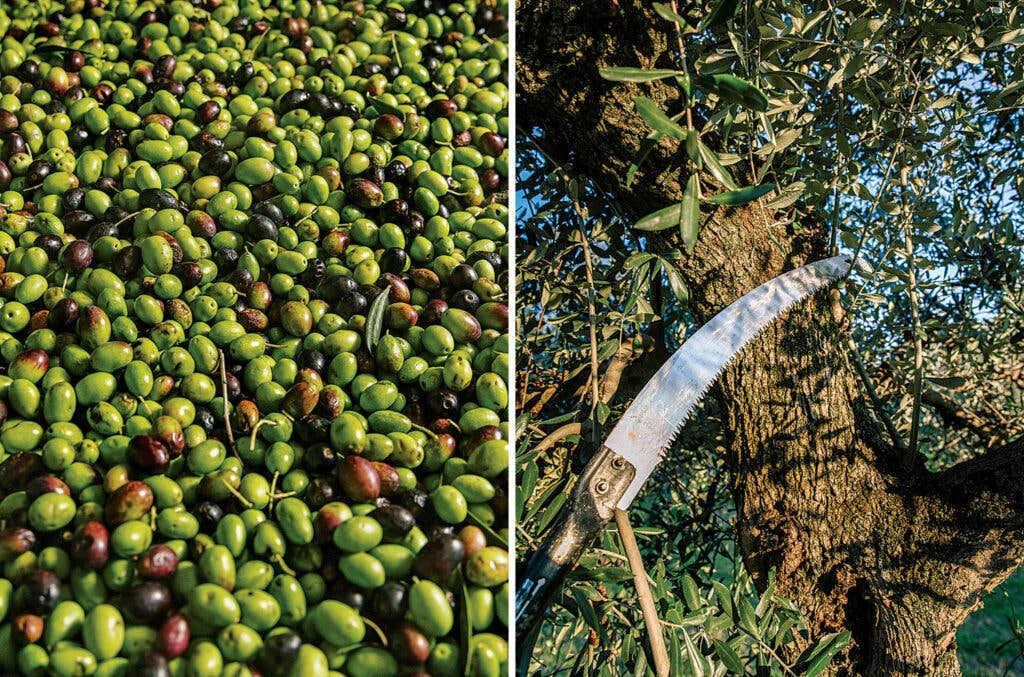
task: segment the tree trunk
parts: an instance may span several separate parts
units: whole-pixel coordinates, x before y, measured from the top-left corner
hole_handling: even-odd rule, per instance
[[[832,665],[835,675],[959,675],[954,633],[982,597],[1015,570],[1024,555],[1020,543],[1022,444],[1014,444],[941,474],[928,474],[921,465],[906,468],[870,414],[846,352],[846,335],[832,314],[829,296],[822,294],[796,308],[762,334],[724,374],[714,391],[724,412],[731,486],[737,510],[737,539],[748,570],[761,585],[775,567],[778,593],[794,601],[808,616],[813,634],[850,630],[852,646]],[[545,148],[559,159],[572,162],[638,216],[679,201],[685,163],[674,144],[666,140],[654,149],[630,189],[624,186],[626,171],[648,129],[633,108],[633,97],[641,93],[669,107],[676,92],[662,83],[634,85],[606,82],[597,75],[598,66],[671,67],[670,29],[659,30],[648,3],[604,2],[578,4],[566,0],[522,0],[517,13],[517,116],[522,129],[543,128]],[[718,211],[706,221],[693,252],[680,269],[691,290],[691,308],[703,321],[762,282],[790,268],[826,255],[827,238],[819,224],[804,223],[798,232],[781,229],[761,204]],[[679,246],[676,240],[655,238],[652,250]],[[992,473],[1001,474],[999,486],[992,486]]]

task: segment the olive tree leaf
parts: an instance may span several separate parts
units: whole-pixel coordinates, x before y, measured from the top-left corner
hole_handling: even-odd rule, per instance
[[[719,0],[711,11],[699,25],[699,29],[702,30],[711,27],[716,27],[723,24],[734,16],[739,5],[739,0]]]
[[[652,213],[640,219],[635,225],[636,229],[645,231],[654,232],[664,230],[675,226],[680,223],[680,212],[682,205],[680,202]]]
[[[691,253],[698,237],[700,228],[699,191],[699,179],[697,173],[692,173],[687,183],[680,209],[679,222],[680,236],[688,253]]]
[[[649,98],[645,97],[637,97],[635,100],[635,106],[638,112],[648,125],[654,130],[681,140],[686,138],[687,132],[677,124]]]
[[[743,663],[739,656],[733,648],[726,643],[714,638],[713,642],[716,653],[726,667],[732,672],[740,675],[745,674]]]
[[[472,619],[470,610],[472,607],[468,589],[464,581],[460,581],[461,602],[462,601],[459,617],[459,624],[460,628],[459,632],[460,642],[463,652],[463,656],[467,657],[465,661],[464,672],[465,677],[469,676],[471,669],[472,661],[469,659],[473,636]]]
[[[667,5],[663,3],[655,2],[651,5],[657,15],[666,20],[680,25],[685,29],[691,29],[686,19],[674,11]]]
[[[755,200],[773,191],[775,187],[773,184],[763,184],[756,186],[749,186],[736,190],[724,192],[709,196],[705,198],[707,202],[720,205],[732,206],[736,206],[745,204]]]
[[[716,93],[724,99],[744,106],[758,112],[765,112],[768,108],[768,99],[762,91],[752,84],[736,76],[729,74],[714,74],[702,76],[698,79],[698,84],[707,89]]]
[[[930,376],[926,375],[925,377],[929,382],[942,387],[954,389],[961,387],[966,384],[966,380],[962,377],[950,377]]]
[[[367,97],[367,100],[380,112],[395,115],[403,119],[406,113],[406,112],[397,107],[390,104],[387,101],[380,97]]]
[[[846,632],[830,634],[820,638],[817,642],[806,650],[797,660],[797,665],[802,666],[805,677],[814,677],[822,672],[828,665],[834,656],[845,648],[849,642],[852,633]]]
[[[383,291],[376,296],[367,313],[365,327],[365,335],[367,350],[372,354],[382,334],[384,314],[387,306],[390,295],[388,291]]]
[[[688,305],[689,297],[689,291],[679,271],[671,262],[663,260],[662,266],[669,281],[670,286],[676,298],[684,307]]]
[[[683,73],[681,71],[672,69],[648,69],[633,67],[607,67],[599,69],[600,76],[606,80],[620,82],[647,82],[670,78]]]
[[[599,636],[606,645],[609,641],[601,624],[591,602],[579,588],[573,586],[572,593],[577,605],[578,609],[586,622]]]
[[[629,187],[632,183],[638,170],[651,151],[662,137],[663,133],[656,131],[652,131],[641,143],[640,148],[627,170],[625,186]],[[681,112],[669,119],[675,123],[685,114]],[[688,133],[687,138],[695,135],[691,133]]]
[[[716,154],[712,151],[699,139],[697,141],[697,149],[700,157],[703,163],[714,177],[723,185],[732,190],[736,190],[737,186],[729,173],[721,163]]]

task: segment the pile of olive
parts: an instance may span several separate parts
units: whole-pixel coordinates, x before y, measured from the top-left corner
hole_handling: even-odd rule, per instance
[[[0,673],[117,676],[281,676],[498,675],[507,673],[508,559],[508,389],[507,26],[507,2],[240,0],[69,0],[0,5],[0,572]]]

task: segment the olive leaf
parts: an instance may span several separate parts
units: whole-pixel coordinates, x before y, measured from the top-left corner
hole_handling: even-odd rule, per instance
[[[651,5],[657,15],[668,21],[676,23],[686,29],[691,29],[686,19],[674,11],[667,5],[663,3],[655,2]]]
[[[646,82],[670,78],[683,73],[679,70],[667,69],[646,69],[634,67],[610,67],[598,69],[601,77],[609,81],[626,82]]]
[[[703,163],[715,178],[724,186],[732,190],[736,190],[737,186],[729,173],[721,163],[716,154],[712,151],[699,139],[697,139],[697,147],[698,153]]]
[[[763,184],[755,186],[748,186],[737,190],[727,191],[706,197],[706,201],[713,204],[732,206],[736,206],[745,204],[755,200],[769,193],[775,189],[774,184]]]
[[[768,99],[762,91],[752,84],[736,76],[729,74],[702,75],[698,79],[698,84],[707,89],[716,93],[724,99],[744,106],[758,112],[765,112],[768,108]]]
[[[739,5],[739,0],[719,0],[715,6],[705,19],[700,22],[699,29],[701,30],[723,24],[734,16]]]
[[[681,239],[689,254],[693,249],[699,234],[700,224],[699,197],[699,179],[697,173],[692,173],[688,181],[680,208],[679,226]]]
[[[833,657],[847,646],[851,636],[851,632],[842,632],[827,635],[821,638],[804,652],[797,660],[797,666],[802,666],[805,677],[814,677],[822,672],[828,665]]]
[[[462,655],[464,662],[464,676],[468,677],[471,673],[472,661],[470,657],[473,637],[473,632],[471,611],[472,605],[468,588],[460,571],[458,577],[461,600],[459,619],[459,637],[462,650]]]
[[[726,667],[732,672],[736,674],[745,674],[743,663],[734,649],[726,643],[714,638],[713,643],[716,653]]]
[[[637,97],[635,100],[635,106],[638,112],[651,128],[655,130],[681,140],[686,138],[687,131],[671,120],[669,116],[663,111],[650,99],[646,97]]]
[[[373,353],[377,343],[382,335],[384,314],[387,306],[390,293],[386,290],[378,294],[374,299],[366,316],[365,333],[366,347],[371,354]]]
[[[680,211],[683,203],[678,203],[652,213],[637,221],[635,225],[635,229],[651,232],[661,231],[677,225],[680,221]]]
[[[669,281],[670,286],[677,300],[684,306],[688,305],[689,297],[689,290],[678,269],[670,262],[663,259],[662,266]]]
[[[373,105],[379,113],[388,113],[404,119],[406,112],[390,104],[381,97],[367,97],[367,101]]]

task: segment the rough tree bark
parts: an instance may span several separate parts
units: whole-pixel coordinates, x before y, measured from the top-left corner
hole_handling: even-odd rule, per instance
[[[823,294],[797,308],[762,335],[724,375],[716,389],[726,423],[731,486],[738,512],[737,537],[748,569],[760,583],[775,566],[778,593],[795,601],[808,615],[815,634],[848,629],[854,637],[849,650],[834,663],[835,675],[959,675],[955,631],[984,596],[1024,562],[1024,463],[1024,441],[1019,440],[938,475],[903,465],[872,417],[846,353],[846,338]],[[680,152],[667,141],[653,151],[632,187],[625,189],[623,177],[647,130],[631,103],[641,93],[670,109],[677,94],[660,83],[633,85],[606,82],[598,77],[597,66],[673,67],[669,28],[658,29],[648,4],[611,0],[579,4],[564,0],[522,0],[517,7],[517,113],[519,126],[543,128],[548,151],[569,159],[639,216],[679,201],[685,178]],[[704,320],[757,285],[794,266],[824,256],[827,238],[821,225],[807,224],[797,233],[772,225],[774,217],[758,204],[711,214],[681,272],[691,289],[691,308]],[[665,239],[654,246],[679,246]]]

